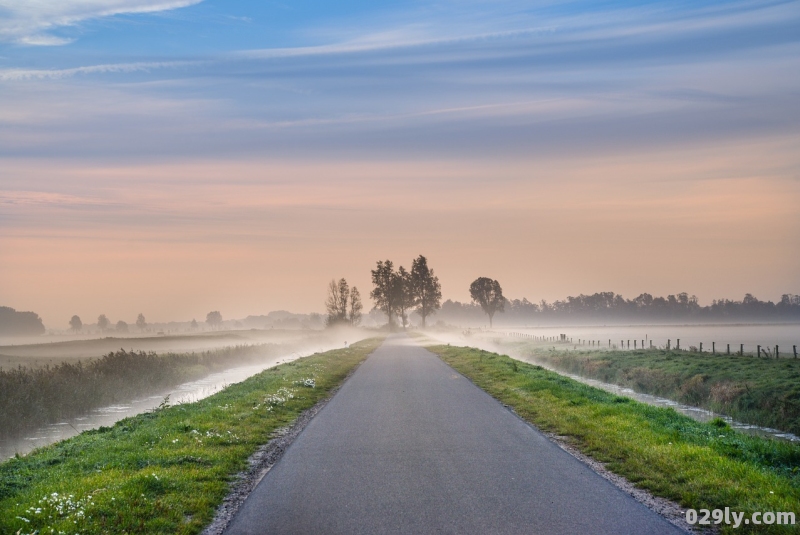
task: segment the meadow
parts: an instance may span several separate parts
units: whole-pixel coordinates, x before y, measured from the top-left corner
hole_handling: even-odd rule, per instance
[[[749,513],[757,511],[800,512],[800,445],[745,435],[731,429],[720,418],[710,423],[700,423],[669,409],[653,407],[588,386],[537,366],[479,349],[440,345],[427,348],[491,395],[514,410],[519,416],[543,430],[555,434],[585,454],[603,463],[611,471],[625,477],[639,487],[693,509],[729,509]],[[722,527],[722,533],[744,532],[773,533],[795,532],[797,526],[751,526]]]
[[[627,351],[567,349],[552,345],[548,347],[516,343],[517,351],[552,367],[566,372],[631,388],[638,392],[656,395],[730,416],[743,422],[800,434],[800,359],[786,358],[774,359],[760,358],[748,355],[700,353],[696,351],[653,349]]]
[[[324,399],[381,343],[381,339],[370,339],[353,344],[348,348],[313,355],[269,369],[198,402],[162,408],[117,422],[114,426],[85,432],[77,436],[0,464],[0,533],[28,534],[63,533],[195,534],[210,522],[238,472],[247,467],[247,458],[305,411]]]

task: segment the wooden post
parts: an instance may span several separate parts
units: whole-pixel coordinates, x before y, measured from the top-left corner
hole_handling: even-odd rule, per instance
[[[727,347],[727,352],[726,350],[727,355],[730,355],[730,345],[728,342]]]
[[[704,343],[700,342],[699,347],[699,352],[702,353],[703,351],[703,344]]]
[[[778,359],[779,357],[779,347],[777,344],[775,347],[775,358]]]
[[[676,350],[680,350],[680,339],[677,339]]]
[[[666,347],[667,351],[671,350],[670,349],[670,340],[668,339]]]
[[[757,355],[760,359],[761,355],[761,346],[759,345],[757,345]]]
[[[609,339],[608,342],[608,347],[611,348],[611,339]]]
[[[743,356],[743,344],[740,344],[740,353],[739,351],[740,356]]]
[[[642,343],[641,346],[643,350],[645,347],[645,340],[642,340]]]
[[[627,349],[630,349],[630,340],[627,340]]]
[[[637,349],[637,340],[634,340],[634,349]]]
[[[649,341],[649,346],[651,350],[653,347],[653,342],[651,338]]]
[[[797,357],[797,346],[795,345],[793,345],[793,351],[795,360]]]
[[[715,354],[715,342],[712,342],[712,354]]]

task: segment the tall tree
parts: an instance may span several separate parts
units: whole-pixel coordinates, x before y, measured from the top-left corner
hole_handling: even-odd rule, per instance
[[[136,322],[136,324],[140,331],[144,331],[147,325],[145,318],[146,317],[142,314],[144,313],[139,313]]]
[[[394,271],[393,264],[389,259],[385,261],[377,261],[376,268],[371,271],[374,288],[369,295],[375,302],[375,306],[386,314],[388,318],[390,328],[394,326],[394,316],[397,306],[396,275]]]
[[[416,299],[411,282],[411,277],[410,273],[406,271],[404,267],[400,266],[398,270],[393,276],[393,285],[392,290],[396,307],[396,312],[402,323],[403,329],[406,329],[408,321],[408,312],[417,304]]]
[[[496,312],[503,312],[505,300],[499,282],[486,277],[479,277],[470,285],[470,294],[474,302],[480,305],[484,312],[489,316],[490,324],[490,328],[492,327],[493,317]]]
[[[351,325],[358,326],[361,321],[363,307],[360,296],[360,292],[358,291],[357,287],[353,286],[350,292],[350,304],[349,321]]]
[[[122,333],[127,333],[129,329],[128,328],[128,323],[122,320],[119,320],[116,325],[116,331]]]
[[[218,311],[213,311],[208,313],[206,319],[206,323],[213,328],[218,328],[222,323],[222,314]]]
[[[433,270],[428,267],[427,260],[424,256],[420,255],[417,259],[413,260],[410,277],[410,284],[416,299],[416,303],[417,307],[416,312],[421,316],[423,329],[426,325],[426,318],[441,308],[441,285],[438,279],[434,274]]]
[[[331,326],[348,322],[348,302],[350,295],[349,285],[343,277],[338,282],[333,279],[329,282],[328,289],[328,294],[325,302],[327,314],[326,325]]]
[[[97,323],[98,326],[102,332],[105,332],[108,327],[109,327],[110,323],[109,319],[107,318],[105,314],[101,314],[98,318]]]
[[[83,325],[81,320],[79,316],[77,315],[73,315],[69,323],[70,327],[75,333],[79,332],[82,328]]]

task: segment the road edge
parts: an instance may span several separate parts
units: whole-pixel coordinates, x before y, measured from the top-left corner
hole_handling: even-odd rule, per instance
[[[339,385],[332,389],[327,397],[301,413],[290,426],[277,429],[274,433],[275,437],[261,447],[247,459],[248,467],[234,476],[234,480],[230,485],[228,494],[217,508],[212,521],[201,531],[199,535],[222,535],[248,497],[270,470],[281,458],[285,452],[308,424],[327,404],[371,355],[371,353],[351,369]]]

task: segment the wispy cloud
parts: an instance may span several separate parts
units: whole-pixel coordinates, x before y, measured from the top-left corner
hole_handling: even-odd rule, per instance
[[[10,81],[40,79],[59,79],[84,74],[111,73],[127,73],[143,71],[145,72],[157,69],[196,65],[202,63],[198,61],[170,61],[166,62],[141,62],[94,65],[63,69],[0,69],[0,81]]]
[[[182,8],[201,2],[202,0],[48,0],[43,1],[19,0],[0,0],[0,40],[28,45],[50,46],[67,44],[73,40],[49,33],[56,29],[76,25],[89,20],[118,15],[152,13]]]

